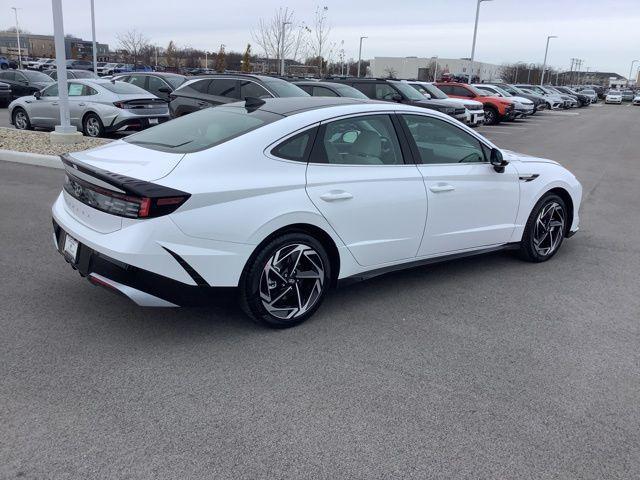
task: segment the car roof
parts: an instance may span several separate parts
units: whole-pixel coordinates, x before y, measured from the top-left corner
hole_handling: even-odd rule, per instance
[[[345,97],[317,97],[308,96],[304,97],[292,97],[272,98],[264,99],[264,103],[256,108],[259,109],[285,116],[289,116],[300,112],[338,106],[352,105],[372,103],[378,104],[383,103],[389,104],[387,102],[383,102]],[[244,102],[235,102],[234,106],[244,106]]]
[[[190,79],[195,77],[186,77],[185,75],[178,73],[169,72],[143,71],[137,72],[125,72],[114,74],[114,78],[116,76],[121,77],[119,76],[137,75],[141,75],[158,76],[162,77],[163,76],[177,76]]]
[[[293,84],[298,85],[319,86],[334,87],[334,88],[339,85],[340,86],[344,86],[344,84],[338,82],[326,81],[305,80],[302,80],[298,81],[292,81]]]
[[[190,80],[201,79],[224,78],[249,78],[258,80],[263,81],[269,81],[274,79],[286,81],[276,76],[259,75],[255,74],[239,73],[215,73],[213,74],[208,74],[189,76],[188,79]]]

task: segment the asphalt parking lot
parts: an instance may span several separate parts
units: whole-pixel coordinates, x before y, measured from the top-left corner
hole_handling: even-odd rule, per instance
[[[305,478],[582,479],[631,479],[640,477],[640,213],[640,107],[599,105],[566,112],[546,112],[525,121],[479,129],[501,147],[561,161],[577,175],[584,187],[580,233],[567,241],[552,262],[528,265],[508,254],[494,254],[392,274],[335,291],[312,320],[292,330],[272,331],[253,326],[232,304],[205,309],[144,309],[84,281],[63,261],[52,245],[49,207],[62,187],[61,171],[0,162],[0,259],[3,273],[0,297],[0,478],[56,479],[123,478]]]

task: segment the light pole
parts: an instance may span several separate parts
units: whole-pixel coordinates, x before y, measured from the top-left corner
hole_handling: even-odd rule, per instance
[[[630,69],[629,76],[627,80],[627,85],[625,86],[629,87],[630,79],[632,75],[632,73],[633,67],[636,62],[640,62],[640,60],[633,60],[631,63]]]
[[[472,83],[473,69],[475,51],[477,32],[479,17],[480,8],[480,4],[485,1],[493,1],[491,0],[477,0],[477,5],[475,21],[473,39],[472,44],[472,48],[470,62],[470,70],[468,80],[469,85]]]
[[[514,83],[518,83],[518,75],[519,63],[520,62],[516,63],[516,66],[514,78]]]
[[[437,81],[437,77],[438,61],[438,56],[435,56],[431,58],[435,60],[434,74],[433,79],[434,83],[435,82]]]
[[[541,75],[540,85],[542,86],[544,81],[545,72],[547,59],[549,44],[550,39],[555,38],[559,38],[556,36],[549,36],[547,37],[546,46],[544,60]]]
[[[15,7],[10,8],[14,11],[15,19],[16,32],[17,42],[18,51],[19,63],[19,68],[22,69],[21,43],[20,40],[20,32],[18,20],[18,14],[17,12],[19,8]]]
[[[62,9],[61,0],[52,0],[52,7],[54,30],[54,37],[56,60],[59,112],[60,125],[55,125],[55,131],[51,133],[51,143],[74,143],[81,134],[76,131],[76,127],[70,124],[70,114],[69,109],[65,46]]]
[[[94,0],[91,0],[91,11],[92,33],[93,56],[93,70],[95,75],[97,76],[97,50],[96,45],[95,22],[95,17]]]
[[[365,36],[361,36],[359,42],[359,54],[357,72],[357,76],[359,79],[360,75],[361,69],[362,47],[362,43],[363,39],[367,39],[369,37]]]
[[[281,59],[281,75],[285,76],[284,75],[285,71],[285,37],[286,25],[290,24],[292,23],[286,21],[282,23],[282,38]],[[320,61],[322,61],[321,58]]]

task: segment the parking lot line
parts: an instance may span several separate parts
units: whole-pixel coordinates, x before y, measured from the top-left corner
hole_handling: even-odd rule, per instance
[[[580,113],[574,112],[549,112],[544,115],[549,116],[576,116],[580,115]]]

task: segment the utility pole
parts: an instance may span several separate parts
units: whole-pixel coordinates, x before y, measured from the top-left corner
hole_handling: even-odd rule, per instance
[[[93,57],[93,70],[95,75],[97,76],[97,51],[96,44],[95,21],[95,17],[94,0],[91,0],[91,13],[92,31],[92,35]]]
[[[479,19],[480,5],[483,1],[493,1],[491,0],[477,0],[477,5],[475,21],[473,39],[472,44],[472,48],[470,62],[470,70],[468,80],[469,85],[472,83],[473,69],[474,60],[476,43],[477,31]]]
[[[630,69],[629,76],[627,80],[626,86],[629,87],[630,81],[632,75],[633,67],[635,63],[640,62],[640,60],[633,60],[631,63]]]
[[[514,83],[518,83],[518,75],[519,63],[516,63],[516,66],[514,78]]]
[[[549,36],[547,37],[546,46],[544,60],[541,74],[540,85],[543,86],[544,79],[547,59],[550,39],[555,38],[559,38],[556,36]]]
[[[14,12],[15,17],[16,35],[17,39],[17,43],[19,62],[19,68],[21,69],[23,68],[22,64],[21,45],[20,36],[20,32],[18,18],[18,14],[17,12],[19,8],[15,7],[11,7],[11,8]]]
[[[361,70],[362,48],[362,43],[363,39],[367,39],[369,37],[363,36],[360,37],[359,48],[358,66],[357,69],[357,76],[359,79]]]
[[[437,80],[438,59],[438,56],[433,56],[435,57],[431,57],[435,60],[435,64],[433,80],[435,83]]]

